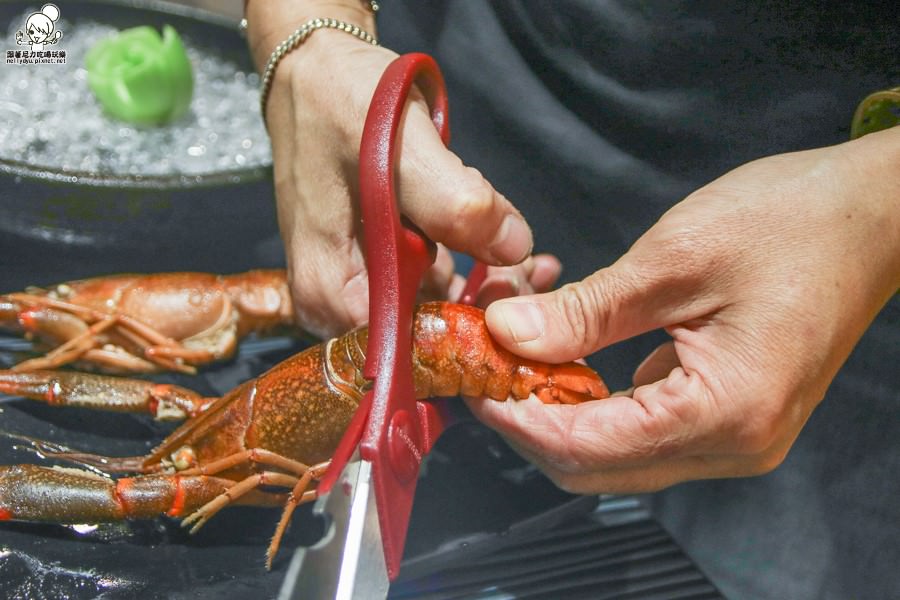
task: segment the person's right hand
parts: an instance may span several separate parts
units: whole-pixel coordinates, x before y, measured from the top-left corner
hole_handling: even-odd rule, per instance
[[[486,311],[486,323],[497,344],[526,359],[557,363],[581,357],[641,333],[662,329],[671,336],[638,366],[633,377],[634,387],[612,398],[575,405],[544,405],[536,398],[515,402],[497,402],[485,397],[468,401],[475,416],[496,430],[562,488],[577,493],[629,493],[655,491],[687,480],[758,475],[771,471],[782,462],[840,368],[873,319],[900,287],[900,126],[843,144],[761,158],[735,169],[693,193],[669,210],[614,263],[551,293],[519,297],[495,303]],[[885,367],[896,363],[896,356],[885,356]]]
[[[272,142],[278,217],[285,246],[295,308],[303,326],[317,335],[331,335],[366,322],[368,314],[368,279],[361,246],[357,199],[358,155],[362,129],[372,94],[384,70],[397,54],[384,48],[372,46],[341,31],[321,28],[283,59],[276,72],[267,107],[267,125]],[[475,169],[465,166],[457,156],[445,148],[433,124],[424,98],[414,91],[403,121],[398,148],[396,181],[401,212],[433,240],[492,265],[509,265],[521,262],[531,253],[532,233],[519,212]],[[273,48],[311,17],[332,17],[356,24],[374,34],[374,21],[359,0],[336,2],[252,1],[247,8],[251,49],[261,70]],[[424,286],[434,296],[446,298],[453,274],[449,253],[442,251]]]

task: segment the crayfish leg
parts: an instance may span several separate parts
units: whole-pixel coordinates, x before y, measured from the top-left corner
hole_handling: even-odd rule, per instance
[[[0,466],[0,520],[14,520],[65,523],[83,523],[104,522],[138,518],[151,518],[164,514],[175,517],[192,511],[218,496],[234,484],[230,479],[202,476],[154,475],[113,479],[78,469],[54,468],[26,464],[22,465]],[[244,503],[262,506],[277,506],[284,502],[284,494],[267,494],[261,492],[245,499]]]
[[[307,490],[312,480],[317,480],[322,477],[332,461],[326,461],[311,468],[299,479],[289,495],[280,519],[266,552],[266,570],[271,570],[272,563],[276,554],[295,508],[301,504],[315,500],[317,496],[317,490]]]
[[[118,347],[106,347],[102,348],[95,348],[87,351],[73,364],[77,368],[88,370],[98,370],[109,373],[151,373],[158,370],[157,366]],[[21,370],[24,363],[20,363],[14,369]]]
[[[16,333],[26,333],[52,346],[55,346],[78,336],[87,331],[88,326],[81,318],[68,312],[58,310],[38,304],[33,305],[7,296],[0,296],[0,329]]]
[[[227,488],[191,513],[182,520],[181,527],[190,527],[189,531],[191,534],[195,533],[211,518],[222,509],[231,504],[243,499],[245,495],[258,491],[259,486],[269,486],[292,487],[296,484],[297,478],[291,475],[272,471],[264,471],[249,476]]]
[[[92,325],[80,333],[68,339],[61,345],[57,347],[43,357],[32,359],[21,363],[15,366],[13,370],[21,370],[50,369],[62,366],[78,359],[97,344],[98,335],[115,324],[115,317],[110,317]]]
[[[314,500],[316,496],[315,490],[307,490],[311,483],[320,479],[329,466],[330,460],[309,467],[299,462],[261,448],[257,448],[243,451],[210,463],[183,471],[182,475],[193,475],[198,473],[211,474],[219,473],[239,465],[249,463],[273,466],[283,469],[293,474],[271,471],[258,472],[248,476],[182,520],[182,527],[190,527],[190,532],[194,533],[220,510],[261,486],[278,486],[293,488],[285,503],[281,518],[266,553],[266,567],[271,570],[271,565],[293,512],[298,505]]]
[[[56,406],[70,406],[121,412],[149,413],[158,420],[178,420],[199,414],[217,399],[204,397],[188,389],[175,385],[67,371],[26,371],[0,370],[0,392],[40,401]]]
[[[169,370],[193,374],[197,371],[193,366],[150,351],[164,348],[185,349],[179,342],[164,335],[152,327],[126,314],[96,310],[44,295],[14,293],[0,297],[0,327],[15,332],[26,332],[54,348],[44,356],[17,364],[15,370],[53,369],[79,360],[114,372],[153,372]],[[131,350],[117,345],[117,351],[89,357],[90,353],[114,339],[129,346]],[[209,353],[184,351],[206,362],[214,358]]]

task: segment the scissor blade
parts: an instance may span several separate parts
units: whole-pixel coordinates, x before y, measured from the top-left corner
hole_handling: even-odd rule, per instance
[[[383,600],[387,595],[389,585],[375,498],[374,489],[371,484],[372,462],[360,460],[358,454],[348,463],[332,491],[317,500],[312,512],[328,519],[330,523],[323,539],[312,547],[297,549],[279,594],[279,600],[347,600],[364,599]]]

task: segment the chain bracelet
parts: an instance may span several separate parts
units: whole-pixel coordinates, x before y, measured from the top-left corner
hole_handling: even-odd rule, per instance
[[[261,86],[260,107],[264,122],[266,117],[266,105],[273,81],[276,68],[284,56],[298,47],[316,30],[324,28],[331,28],[344,31],[371,45],[378,45],[377,39],[369,33],[355,25],[332,18],[315,18],[306,22],[296,30],[285,40],[276,47],[270,56],[262,76]]]

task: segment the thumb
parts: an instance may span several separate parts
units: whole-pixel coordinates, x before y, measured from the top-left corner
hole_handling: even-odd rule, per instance
[[[403,131],[402,146],[403,152],[399,165],[399,196],[402,212],[410,219],[431,239],[456,251],[464,252],[490,265],[511,265],[520,263],[530,255],[533,243],[532,233],[524,218],[508,199],[498,192],[482,174],[474,168],[466,166],[458,156],[446,148],[436,132],[426,108],[417,103],[411,106]]]
[[[501,345],[516,354],[531,359],[554,363],[577,359],[623,339],[700,316],[712,307],[694,297],[687,283],[691,278],[679,278],[673,274],[644,273],[628,262],[626,257],[610,267],[599,270],[582,281],[569,284],[553,292],[505,299],[491,304],[486,311],[486,320],[490,332]]]

